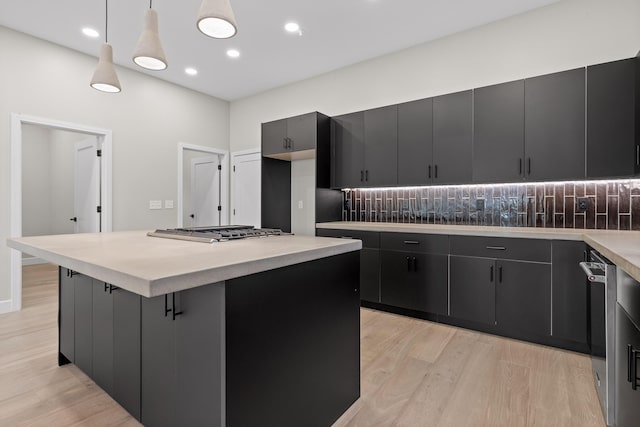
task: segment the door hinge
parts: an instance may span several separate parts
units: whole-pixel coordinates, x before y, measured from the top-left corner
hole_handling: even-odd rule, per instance
[[[236,215],[236,211],[237,210],[233,209],[233,215]]]
[[[101,206],[97,206],[97,213],[101,213]]]
[[[222,166],[220,165],[218,165],[217,169],[220,170],[222,170]]]
[[[233,168],[233,172],[237,171],[236,170],[236,166],[234,164]]]
[[[222,207],[220,206],[218,206],[218,211],[221,211],[222,209]]]
[[[97,157],[101,157],[102,155],[102,151],[103,150],[99,149],[97,151]]]

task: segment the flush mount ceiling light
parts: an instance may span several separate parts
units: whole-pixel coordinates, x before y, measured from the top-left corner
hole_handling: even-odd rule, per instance
[[[111,45],[108,44],[108,0],[105,0],[105,43],[102,45],[98,64],[90,83],[91,87],[100,91],[112,93],[116,93],[121,91],[121,87],[113,62],[113,53]]]
[[[88,37],[93,38],[98,38],[100,35],[98,31],[92,28],[88,27],[84,27],[82,30],[83,34]]]
[[[286,31],[291,33],[295,33],[300,31],[300,25],[294,22],[287,22],[284,27]]]
[[[197,19],[197,27],[202,33],[212,38],[225,39],[234,36],[237,32],[237,27],[233,11],[229,0],[203,0],[200,7]]]
[[[240,56],[240,52],[238,50],[234,49],[230,49],[226,51],[227,56],[228,56],[232,58],[237,58]]]
[[[143,32],[138,40],[136,48],[133,55],[133,61],[142,68],[155,71],[163,70],[167,68],[167,62],[165,54],[161,44],[158,29],[158,14],[152,7],[152,0],[149,1],[149,9],[145,12]]]
[[[198,73],[197,69],[196,69],[192,67],[187,67],[189,68],[185,68],[185,73],[191,76],[196,76]]]

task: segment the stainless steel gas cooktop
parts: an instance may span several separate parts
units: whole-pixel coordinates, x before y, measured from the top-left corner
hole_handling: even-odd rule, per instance
[[[283,232],[279,229],[257,229],[252,226],[236,225],[229,225],[225,226],[192,227],[171,229],[158,229],[152,232],[147,233],[147,236],[208,243],[223,242],[233,240],[248,238],[263,238],[288,234]]]

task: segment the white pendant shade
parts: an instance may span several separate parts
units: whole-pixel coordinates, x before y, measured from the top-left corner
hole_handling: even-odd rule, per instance
[[[113,62],[113,53],[111,45],[104,43],[101,48],[99,61],[90,84],[92,88],[105,92],[116,93],[121,91],[121,87]]]
[[[200,7],[197,20],[197,27],[201,32],[210,37],[222,39],[229,38],[235,35],[237,31],[236,21],[229,0],[203,0]]]
[[[158,16],[156,11],[152,9],[148,9],[145,13],[143,31],[138,41],[133,57],[133,61],[138,65],[146,69],[153,70],[163,70],[167,68],[167,62],[165,54],[161,44],[158,29]]]

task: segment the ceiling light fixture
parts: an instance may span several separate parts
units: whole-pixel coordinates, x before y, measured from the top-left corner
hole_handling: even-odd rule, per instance
[[[237,32],[237,27],[234,14],[229,0],[203,0],[200,7],[197,19],[197,27],[202,33],[212,38],[225,39],[234,36]]]
[[[105,43],[102,45],[98,64],[90,83],[91,87],[100,91],[112,93],[116,93],[121,91],[121,87],[113,62],[113,53],[111,45],[108,44],[108,0],[105,0]]]
[[[294,22],[287,22],[284,27],[287,32],[295,33],[300,31],[300,25]]]
[[[240,56],[240,52],[238,50],[234,49],[230,49],[226,51],[227,56],[228,56],[232,58],[237,58]]]
[[[88,27],[84,27],[82,30],[83,34],[88,37],[93,38],[98,38],[100,35],[98,31],[92,28]]]
[[[187,67],[189,68],[185,68],[185,73],[191,76],[194,76],[198,74],[198,70],[192,67]]]
[[[136,48],[133,55],[133,61],[141,67],[150,70],[157,71],[166,69],[168,65],[164,51],[162,47],[158,30],[158,14],[152,7],[152,0],[149,1],[149,9],[145,11],[143,32],[138,40]]]

